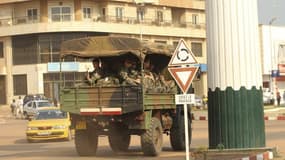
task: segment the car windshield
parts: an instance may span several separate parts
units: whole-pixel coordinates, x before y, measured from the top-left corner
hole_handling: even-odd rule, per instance
[[[36,102],[38,103],[38,107],[49,107],[53,105],[49,102],[47,101],[38,101],[40,102]]]
[[[59,110],[45,110],[43,111],[39,111],[36,116],[35,119],[38,120],[53,119],[63,119],[67,118],[67,116],[66,112],[63,112]]]

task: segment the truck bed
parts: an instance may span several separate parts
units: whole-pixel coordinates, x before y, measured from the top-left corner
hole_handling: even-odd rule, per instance
[[[119,115],[131,112],[147,110],[148,109],[175,109],[175,95],[171,94],[151,93],[153,94],[143,94],[141,86],[109,86],[107,87],[82,87],[66,88],[61,90],[61,109],[64,111],[76,114],[85,115]]]

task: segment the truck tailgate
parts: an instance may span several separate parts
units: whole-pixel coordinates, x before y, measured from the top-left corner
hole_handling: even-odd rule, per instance
[[[84,115],[115,115],[142,110],[143,110],[142,93],[142,89],[138,86],[128,86],[120,87],[114,86],[116,87],[90,87],[70,88],[61,90],[61,107],[63,111]]]

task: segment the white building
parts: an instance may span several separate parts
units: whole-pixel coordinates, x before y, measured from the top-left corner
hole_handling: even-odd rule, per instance
[[[276,97],[277,92],[280,92],[282,98],[285,90],[285,26],[262,25],[260,25],[260,26],[260,37],[262,62],[263,82],[263,87],[265,88],[269,88],[274,94]],[[284,103],[283,100],[281,100],[281,103]]]

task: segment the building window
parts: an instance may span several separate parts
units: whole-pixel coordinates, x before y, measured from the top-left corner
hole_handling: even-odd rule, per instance
[[[13,65],[30,64],[36,64],[38,61],[38,39],[36,35],[27,35],[29,36],[24,35],[22,36],[13,36],[12,39],[12,47],[13,61]]]
[[[69,21],[71,21],[71,8],[69,7],[52,7],[51,10],[51,20],[54,22]]]
[[[121,7],[117,7],[116,10],[116,19],[119,20],[123,20],[123,8]]]
[[[59,52],[56,46],[60,45],[61,43],[61,37],[60,35],[56,37],[50,36],[40,36],[39,39],[39,43],[40,59],[40,63],[57,62],[59,61]],[[59,44],[56,44],[57,43]]]
[[[161,11],[157,11],[156,14],[156,18],[157,22],[163,22],[163,12]]]
[[[4,47],[3,42],[0,42],[0,58],[4,58]]]
[[[138,9],[137,7],[137,20],[139,21],[143,21],[144,20],[145,10],[143,7],[139,7]]]
[[[192,17],[192,24],[199,24],[199,23],[198,15],[197,14],[193,14]]]
[[[13,78],[14,91],[14,95],[27,95],[27,75],[14,75]]]
[[[191,45],[191,49],[194,55],[198,57],[202,57],[202,43],[196,42],[192,42]]]
[[[83,8],[83,18],[86,19],[91,19],[91,8]]]
[[[153,42],[160,44],[167,44],[167,41],[160,40],[156,40]]]
[[[38,19],[38,10],[33,8],[34,9],[28,9],[27,12],[28,19],[29,21],[33,21]]]
[[[278,51],[278,64],[285,64],[285,44],[279,44]]]
[[[33,34],[34,35],[13,36],[12,41],[13,47],[12,45],[13,57],[13,65],[31,64],[35,64],[53,62],[59,62],[60,60],[59,51],[60,53],[60,46],[62,42],[68,40],[77,38],[81,38],[85,37],[98,35],[98,34],[99,33],[86,33],[82,32],[84,33],[67,33],[45,34],[41,34],[37,35]],[[100,35],[107,35],[107,33],[101,33]]]

